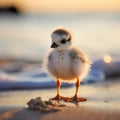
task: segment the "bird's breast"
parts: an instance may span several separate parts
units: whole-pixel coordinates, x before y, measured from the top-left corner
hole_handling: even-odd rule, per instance
[[[56,64],[54,64],[58,71],[60,71],[60,67],[62,70],[64,67],[64,71],[69,69],[70,67],[70,60],[68,55],[64,53],[60,53],[57,55],[56,56],[54,60],[54,63]]]
[[[48,62],[48,71],[55,77],[65,80],[72,80],[76,78],[77,77],[84,78],[87,74],[89,70],[90,66],[88,62],[86,62],[86,60],[87,56],[83,53],[81,51],[73,50],[75,49],[71,50],[70,50],[62,52],[52,51],[48,59],[49,59]]]
[[[53,61],[53,65],[58,77],[62,79],[68,79],[66,80],[70,79],[74,79],[75,75],[73,73],[72,67],[69,56],[67,53],[60,53],[56,55],[55,54]]]

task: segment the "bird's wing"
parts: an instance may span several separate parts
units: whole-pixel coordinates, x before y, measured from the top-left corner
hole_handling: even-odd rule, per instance
[[[80,54],[76,55],[77,59],[79,59],[84,63],[90,63],[89,59],[85,56],[83,55],[78,55]]]
[[[79,49],[75,49],[71,51],[70,54],[70,58],[73,60],[77,59],[78,60],[82,61],[84,63],[91,63],[86,54],[83,50]]]

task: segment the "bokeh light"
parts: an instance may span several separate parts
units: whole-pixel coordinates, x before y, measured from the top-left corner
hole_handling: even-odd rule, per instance
[[[112,59],[111,56],[107,55],[105,55],[104,58],[103,58],[105,63],[111,63]]]

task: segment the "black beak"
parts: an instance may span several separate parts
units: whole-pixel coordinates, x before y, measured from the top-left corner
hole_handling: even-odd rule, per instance
[[[53,43],[51,46],[51,48],[55,48],[59,46],[54,42]]]

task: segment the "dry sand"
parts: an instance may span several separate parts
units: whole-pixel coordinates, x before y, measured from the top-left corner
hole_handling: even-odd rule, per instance
[[[62,111],[45,113],[38,111],[31,111],[27,109],[27,105],[26,104],[28,100],[35,97],[40,96],[45,100],[50,98],[54,96],[56,92],[56,89],[42,90],[19,91],[12,91],[0,92],[0,120],[120,120],[120,80],[114,81],[109,81],[101,83],[86,85],[81,86],[79,93],[79,96],[85,97],[89,100],[88,101],[79,103],[77,107],[74,103],[64,103],[68,106],[62,109]],[[62,95],[67,96],[72,96],[75,88],[65,88],[61,90]]]

